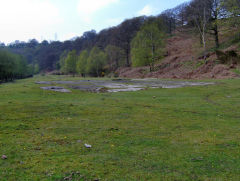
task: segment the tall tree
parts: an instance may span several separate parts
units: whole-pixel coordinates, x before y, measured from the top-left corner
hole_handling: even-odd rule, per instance
[[[188,8],[189,20],[189,21],[193,21],[200,35],[200,42],[202,43],[204,50],[204,58],[206,58],[206,45],[207,41],[206,36],[207,30],[207,26],[211,18],[211,8],[210,10],[211,5],[211,1],[207,0],[193,0],[190,4]]]
[[[116,37],[117,39],[117,45],[123,49],[125,53],[125,59],[126,61],[125,66],[129,67],[131,64],[130,50],[131,46],[131,42],[133,38],[134,38],[136,34],[140,29],[144,22],[146,18],[145,16],[141,16],[141,17],[134,18],[132,19],[126,20],[117,27]]]
[[[105,49],[106,55],[107,53],[108,63],[110,71],[114,71],[121,66],[124,66],[124,53],[123,49],[120,48],[112,45],[108,45]]]
[[[174,9],[168,9],[161,13],[159,17],[163,20],[167,27],[167,29],[168,33],[172,35],[173,32],[176,28],[176,11],[175,13]]]
[[[232,19],[228,22],[230,22],[231,26],[235,26],[235,27],[239,25],[240,23],[240,1],[238,0],[224,0],[222,4],[223,8],[229,13],[226,15]]]
[[[176,22],[178,26],[184,26],[187,21],[186,7],[187,8],[189,4],[190,3],[185,3],[187,2],[183,3],[174,8],[174,12],[175,12],[177,20],[176,21],[178,22]]]
[[[0,81],[6,81],[16,79],[24,78],[32,75],[33,71],[30,66],[29,67],[26,61],[22,56],[15,54],[9,52],[4,50],[0,50]]]
[[[66,59],[68,55],[68,51],[65,50],[60,56],[59,64],[60,66],[60,71],[63,73],[67,73],[65,62]]]
[[[106,60],[107,58],[106,54],[97,47],[94,47],[91,51],[87,61],[87,73],[90,75],[99,77],[103,75],[101,74],[104,70],[104,66],[106,65]]]
[[[66,72],[73,75],[74,76],[77,72],[76,67],[77,59],[77,55],[75,50],[74,50],[70,52],[69,51],[67,58],[65,60]]]
[[[83,76],[84,78],[86,74],[87,72],[87,62],[88,58],[89,54],[88,56],[88,52],[87,50],[83,50],[78,57],[77,64],[77,72]]]
[[[223,0],[209,0],[210,2],[211,18],[210,20],[212,25],[211,24],[212,28],[210,29],[214,32],[213,34],[215,38],[216,49],[217,48],[219,48],[219,29],[218,24],[219,26],[219,20],[223,15],[221,5],[221,1]]]
[[[137,34],[135,38],[133,39],[132,43],[132,47],[131,54],[132,58],[133,66],[144,66],[148,65],[150,67],[150,71],[154,71],[154,66],[156,61],[158,61],[163,57],[164,43],[164,39],[165,35],[164,35],[163,31],[160,30],[156,22],[149,22],[151,23],[146,23]]]

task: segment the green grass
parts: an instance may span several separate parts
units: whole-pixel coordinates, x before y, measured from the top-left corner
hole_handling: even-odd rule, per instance
[[[0,160],[0,181],[31,180],[62,180],[66,177],[76,180],[92,180],[96,179],[105,180],[186,180],[239,180],[240,168],[240,80],[219,80],[215,86],[193,87],[173,89],[151,89],[137,92],[105,93],[94,94],[75,90],[71,93],[58,93],[39,89],[40,85],[35,84],[35,80],[56,80],[60,79],[73,80],[78,78],[55,76],[39,77],[31,78],[32,79],[19,80],[14,83],[0,84],[0,154],[9,156],[7,160]],[[83,146],[84,143],[92,144],[92,148],[88,149]],[[82,143],[77,142],[82,139]]]
[[[237,69],[232,70],[233,72],[240,75],[240,69],[236,68]]]
[[[186,68],[192,70],[196,70],[197,69],[206,63],[206,60],[200,60],[196,62],[192,60],[187,61],[180,63]]]

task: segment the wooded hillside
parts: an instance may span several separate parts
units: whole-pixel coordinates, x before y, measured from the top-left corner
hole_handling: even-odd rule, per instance
[[[103,76],[107,74],[116,72],[120,67],[128,67],[149,66],[149,72],[155,71],[155,64],[161,62],[163,58],[167,56],[166,50],[168,39],[175,35],[178,30],[192,28],[194,36],[199,37],[199,43],[202,48],[201,56],[206,59],[210,51],[222,50],[221,49],[225,42],[220,38],[223,31],[230,31],[234,28],[235,43],[239,43],[240,39],[240,33],[239,29],[240,21],[240,4],[239,0],[193,0],[189,2],[181,4],[175,8],[164,11],[160,15],[148,17],[144,16],[134,18],[126,20],[117,26],[102,30],[98,33],[94,30],[86,32],[80,37],[70,40],[62,42],[58,41],[49,42],[45,40],[39,43],[37,40],[33,39],[28,42],[24,42],[16,41],[7,46],[0,44],[1,48],[20,55],[26,58],[28,64],[32,66],[34,72],[47,72],[56,70],[60,73],[71,74],[79,74],[83,76],[89,75],[92,76]],[[214,39],[214,45],[210,44],[212,39]]]

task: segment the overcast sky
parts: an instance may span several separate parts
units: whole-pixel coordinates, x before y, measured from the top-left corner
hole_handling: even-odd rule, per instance
[[[123,21],[123,20],[142,15],[155,15],[159,14],[164,10],[174,7],[188,0],[0,0],[0,42],[9,43],[16,40],[27,41],[34,38],[40,41],[45,40],[55,40],[57,34],[57,40],[63,41],[77,36],[81,36],[83,32],[95,29],[97,32],[105,28],[117,25]]]

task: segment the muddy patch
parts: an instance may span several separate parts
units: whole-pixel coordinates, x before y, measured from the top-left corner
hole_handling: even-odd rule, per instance
[[[72,85],[67,87],[70,87],[68,88],[75,89],[83,91],[91,92],[95,93],[100,92],[107,92],[107,89],[103,87],[99,87],[94,85],[78,85],[72,86]]]
[[[42,84],[51,85],[52,83],[53,82],[45,81],[39,81],[34,83],[38,84]]]
[[[67,89],[63,88],[65,87],[51,86],[47,86],[49,87],[39,87],[44,90],[49,90],[57,92],[68,93],[72,92],[71,91]]]
[[[115,79],[111,80],[89,80],[67,81],[48,81],[50,82],[44,81],[36,82],[36,84],[57,85],[62,85],[66,86],[71,89],[75,89],[83,91],[99,93],[100,92],[119,92],[138,91],[150,88],[177,88],[193,86],[201,86],[212,85],[215,83],[200,82],[178,81],[170,81],[155,79]],[[42,89],[55,91],[60,92],[67,92],[71,91],[62,87],[52,86],[48,86],[50,87],[41,87]]]

